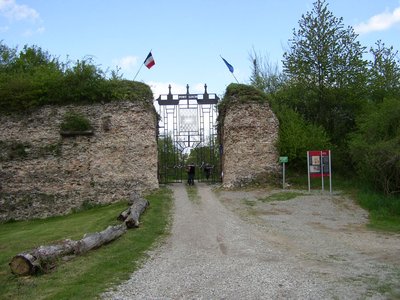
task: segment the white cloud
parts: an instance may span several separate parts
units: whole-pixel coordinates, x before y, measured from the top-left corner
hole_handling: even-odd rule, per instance
[[[21,21],[22,20],[36,21],[40,20],[40,17],[38,12],[34,9],[26,5],[23,5],[19,4],[14,0],[0,0],[0,14],[11,20]]]
[[[29,37],[34,35],[37,34],[42,34],[45,30],[45,28],[43,27],[39,27],[35,29],[27,29],[23,34],[23,36]]]
[[[400,23],[400,7],[396,7],[393,11],[388,11],[388,10],[384,12],[371,17],[368,21],[360,23],[355,25],[354,28],[357,33],[362,34],[371,32],[376,31],[382,31],[390,28],[396,24]]]
[[[120,67],[122,71],[127,72],[132,72],[137,64],[138,58],[135,56],[126,56],[121,58],[113,60],[113,63]]]

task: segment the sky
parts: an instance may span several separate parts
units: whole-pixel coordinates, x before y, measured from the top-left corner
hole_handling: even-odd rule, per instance
[[[234,75],[240,83],[249,83],[251,72],[250,54],[254,51],[281,68],[283,53],[288,49],[289,41],[293,36],[293,29],[298,29],[298,23],[302,16],[312,9],[314,0],[154,0],[150,1],[124,0],[0,0],[0,40],[9,47],[38,46],[63,61],[90,58],[103,70],[110,73],[118,68],[126,79],[133,80],[139,70],[136,80],[146,83],[152,88],[155,99],[161,94],[167,94],[169,84],[173,93],[186,93],[186,87],[188,83],[190,93],[203,93],[205,83],[209,93],[215,93],[222,98],[228,85],[236,81],[220,57],[224,57],[234,68]],[[400,51],[400,0],[327,0],[329,10],[338,18],[342,17],[345,26],[352,26],[359,35],[358,40],[361,44],[369,49],[379,40]],[[141,66],[151,49],[156,64],[150,69]]]

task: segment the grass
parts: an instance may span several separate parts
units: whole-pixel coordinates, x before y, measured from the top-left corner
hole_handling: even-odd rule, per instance
[[[370,212],[369,217],[369,227],[375,229],[392,232],[400,232],[400,197],[390,196],[386,196],[369,190],[364,188],[359,190],[356,195],[357,201],[362,207]]]
[[[362,275],[355,277],[346,278],[346,283],[351,282],[354,284],[358,284],[362,283],[367,285],[367,290],[365,294],[360,297],[360,299],[364,299],[373,297],[377,294],[384,295],[386,299],[400,299],[400,292],[398,284],[400,277],[399,271],[393,271],[390,277],[383,279],[371,274],[369,275]]]
[[[132,272],[140,266],[141,261],[145,258],[146,252],[159,238],[167,234],[172,195],[171,191],[163,188],[146,197],[150,202],[150,206],[141,217],[141,224],[139,228],[130,230],[117,240],[98,249],[81,256],[78,256],[67,262],[60,261],[55,269],[48,273],[24,277],[15,276],[10,271],[8,264],[12,257],[17,254],[46,244],[51,244],[58,240],[68,238],[77,240],[82,238],[85,233],[101,231],[110,225],[118,224],[116,218],[120,212],[127,207],[126,202],[118,203],[102,207],[98,207],[66,216],[39,220],[7,223],[0,225],[0,294],[3,299],[94,299],[107,289],[127,279]]]
[[[263,202],[284,201],[285,201],[293,199],[299,196],[303,196],[304,195],[303,193],[295,192],[278,192],[280,193],[275,193],[266,197],[257,199]]]

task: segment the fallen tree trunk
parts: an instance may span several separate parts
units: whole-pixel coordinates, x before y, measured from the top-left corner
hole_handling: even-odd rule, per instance
[[[129,228],[138,227],[139,225],[139,218],[140,216],[145,210],[149,205],[149,201],[143,198],[138,197],[134,196],[131,196],[130,199],[131,206],[120,214],[118,217],[118,220],[124,221],[128,229]]]
[[[139,217],[149,205],[149,201],[142,198],[136,194],[132,194],[130,198],[130,207],[121,213],[118,217],[119,220],[124,221],[124,223],[116,226],[110,226],[103,231],[90,234],[85,234],[81,240],[76,241],[68,239],[62,241],[54,245],[42,246],[27,252],[21,253],[13,257],[9,265],[13,273],[19,275],[31,275],[40,270],[45,271],[54,267],[56,262],[59,258],[71,255],[78,255],[99,247],[116,239],[126,232],[128,228],[139,227]]]
[[[71,255],[78,255],[99,247],[117,238],[126,232],[127,228],[128,227],[124,224],[114,226],[110,226],[106,229],[100,232],[85,235],[82,239],[77,241],[66,239],[55,245],[41,246],[33,250],[19,254],[13,257],[9,264],[12,272],[18,275],[31,275],[40,270],[46,271],[52,268],[60,257]]]
[[[83,238],[77,242],[77,245],[75,250],[75,254],[81,254],[97,248],[112,241],[116,239],[122,235],[127,231],[127,227],[123,224],[113,226],[109,226],[103,231],[90,234],[85,234]]]

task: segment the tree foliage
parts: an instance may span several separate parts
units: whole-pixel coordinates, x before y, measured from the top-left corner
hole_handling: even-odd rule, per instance
[[[281,155],[288,156],[292,167],[295,168],[306,167],[305,154],[308,150],[319,149],[330,149],[331,145],[328,135],[322,127],[308,123],[304,120],[300,114],[287,107],[282,107],[275,111],[280,123],[279,131],[278,150]]]
[[[358,176],[386,194],[399,192],[400,170],[399,153],[400,145],[399,116],[400,102],[400,61],[398,53],[393,47],[388,47],[380,40],[370,49],[371,61],[365,60],[367,50],[358,41],[353,28],[344,26],[342,18],[337,18],[329,10],[327,0],[315,0],[312,10],[301,16],[298,29],[293,31],[293,38],[289,40],[289,48],[283,56],[283,68],[284,76],[277,75],[268,65],[263,67],[262,61],[255,52],[252,58],[252,74],[250,78],[252,85],[267,92],[280,121],[280,132],[279,149],[282,155],[288,155],[292,161],[298,159],[296,165],[304,164],[302,157],[306,151],[316,147],[325,148],[329,141],[334,152],[334,165],[342,172],[356,169]],[[276,82],[276,78],[284,78],[275,88],[270,89],[271,82]],[[314,134],[320,136],[314,140],[309,136]],[[266,67],[269,72],[262,72]]]
[[[370,93],[370,98],[373,102],[378,103],[382,102],[385,97],[397,97],[400,93],[400,61],[398,51],[394,50],[393,46],[388,47],[380,40],[375,43],[375,48],[371,47],[370,52],[374,58],[369,63],[369,76],[368,85]]]
[[[323,126],[331,136],[333,141],[340,142],[345,135],[347,130],[354,127],[356,113],[362,104],[365,88],[367,62],[362,58],[366,48],[361,46],[352,27],[345,27],[342,18],[335,17],[324,0],[319,0],[314,3],[313,9],[301,17],[298,30],[293,30],[293,38],[289,41],[290,49],[284,53],[283,62],[284,73],[288,76],[289,83],[297,92],[292,104],[290,100],[286,103],[301,113],[308,121]]]
[[[374,187],[388,194],[400,193],[400,110],[399,99],[391,98],[389,99],[384,99],[381,103],[373,104],[367,108],[364,114],[359,117],[357,121],[358,129],[352,136],[350,144],[351,156],[356,165],[359,176],[367,182],[371,183]]]
[[[345,28],[342,18],[336,18],[328,8],[328,4],[323,0],[318,0],[314,5],[312,10],[303,15],[299,23],[299,30],[293,30],[293,38],[289,40],[290,46],[290,50],[284,54],[283,67],[289,78],[299,83],[304,84],[313,89],[317,89],[319,100],[323,100],[325,88],[338,88],[351,86],[363,79],[362,76],[366,68],[366,63],[362,58],[365,49],[357,40],[357,36],[352,27]]]
[[[275,94],[283,85],[285,81],[285,78],[283,73],[279,71],[278,65],[270,62],[268,56],[264,56],[256,52],[253,48],[253,52],[249,56],[252,65],[250,81],[251,85],[261,90],[270,95]]]

